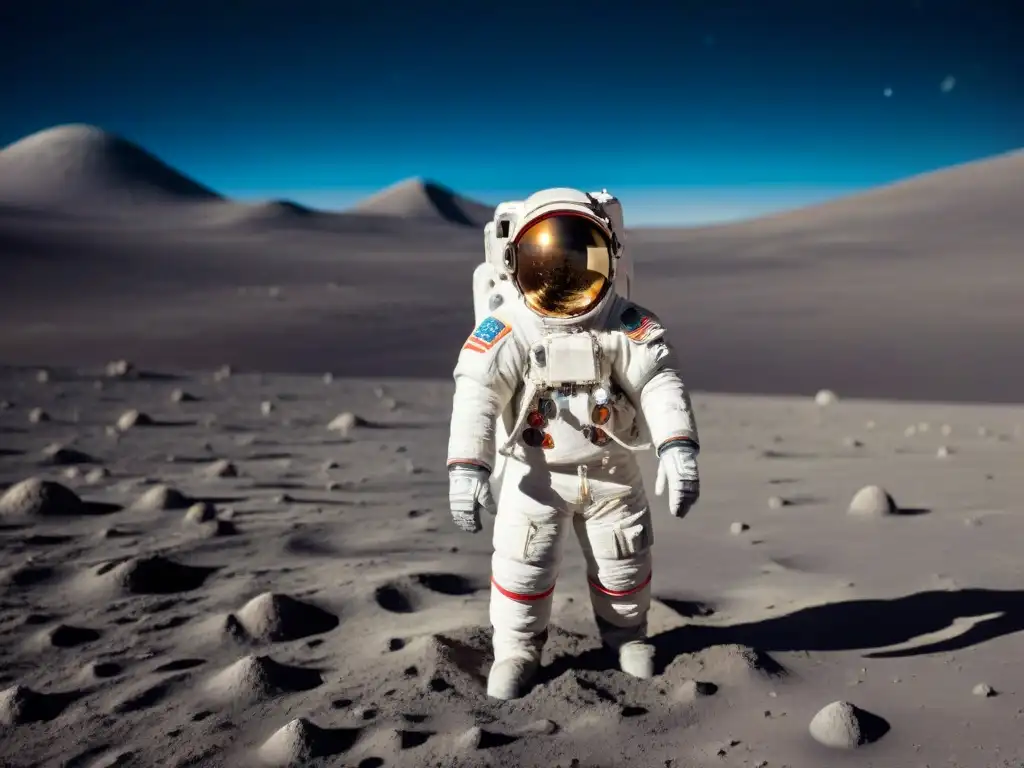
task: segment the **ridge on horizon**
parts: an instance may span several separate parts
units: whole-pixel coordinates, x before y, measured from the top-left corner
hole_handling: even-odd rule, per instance
[[[436,180],[420,176],[406,178],[388,186],[341,211],[326,210],[285,199],[272,199],[249,203],[235,201],[181,172],[138,144],[94,125],[71,123],[39,130],[0,149],[0,202],[31,208],[103,207],[185,203],[234,203],[280,216],[305,217],[320,213],[441,221],[463,227],[479,228],[493,216],[494,206],[466,197]],[[984,188],[996,194],[1003,188],[1010,198],[1024,176],[1024,148],[927,172],[823,202],[737,221],[705,225],[644,227],[650,229],[687,229],[747,225],[762,222],[780,225],[799,222],[804,217],[833,214],[842,217],[855,210],[881,209],[886,216],[915,205],[906,200],[926,191],[932,196],[943,188],[951,195],[959,187]]]

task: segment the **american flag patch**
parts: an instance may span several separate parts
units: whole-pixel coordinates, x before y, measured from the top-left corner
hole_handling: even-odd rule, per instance
[[[511,331],[511,327],[492,316],[485,319],[480,323],[463,345],[463,349],[483,353],[491,349]]]
[[[653,318],[646,314],[642,313],[634,307],[629,307],[622,314],[620,319],[624,330],[628,338],[635,342],[641,343],[659,327],[657,323]]]

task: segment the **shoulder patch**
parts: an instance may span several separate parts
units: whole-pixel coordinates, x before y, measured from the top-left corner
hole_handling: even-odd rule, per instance
[[[499,341],[511,332],[511,326],[493,316],[483,319],[463,345],[463,349],[481,353],[486,353],[495,347]]]
[[[653,338],[662,327],[656,318],[634,306],[629,306],[622,312],[620,319],[622,330],[629,339],[636,343],[643,343]]]

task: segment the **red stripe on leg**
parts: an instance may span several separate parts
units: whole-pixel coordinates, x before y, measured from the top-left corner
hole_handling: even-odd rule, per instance
[[[530,602],[540,600],[550,596],[556,587],[553,585],[548,589],[540,593],[532,594],[525,594],[513,592],[502,587],[492,576],[491,583],[500,594],[515,601],[524,602]]]
[[[646,587],[651,583],[653,574],[653,568],[644,581],[631,589],[620,591],[606,589],[594,580],[589,580],[590,587],[601,593],[611,597],[626,597],[634,594],[640,591]]]

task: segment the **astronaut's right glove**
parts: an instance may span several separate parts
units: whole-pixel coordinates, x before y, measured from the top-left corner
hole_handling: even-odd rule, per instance
[[[659,465],[655,488],[655,495],[660,496],[664,493],[667,485],[669,510],[673,516],[683,518],[698,501],[700,494],[700,487],[697,457],[699,450],[695,445],[686,441],[675,441],[665,444],[659,451]]]
[[[482,528],[479,511],[483,509],[492,515],[496,515],[497,509],[489,484],[489,470],[472,464],[457,464],[449,465],[449,500],[451,516],[456,525],[464,531],[471,533],[479,532]]]

